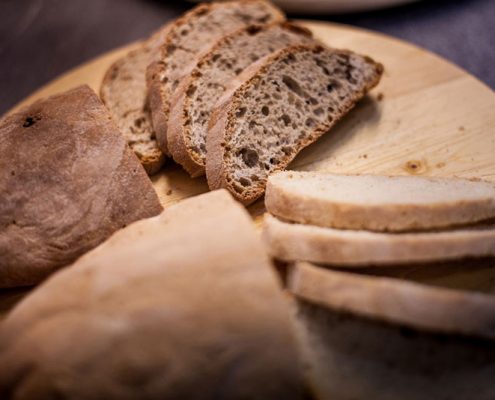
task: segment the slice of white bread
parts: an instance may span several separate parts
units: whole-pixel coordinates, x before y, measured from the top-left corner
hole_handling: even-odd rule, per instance
[[[370,265],[380,266],[448,260],[470,257],[480,257],[495,256],[495,227],[490,225],[474,228],[451,231],[444,231],[409,233],[387,233],[363,231],[342,230],[281,221],[269,214],[265,214],[263,229],[263,237],[271,255],[278,259],[288,261],[300,260],[345,267],[360,267]]]
[[[420,229],[443,228],[458,225],[472,223],[495,217],[495,183],[454,178],[443,178],[411,176],[339,175],[330,173],[286,171],[270,177],[267,186],[265,202],[268,212],[287,220],[314,225],[346,229],[361,229],[377,231],[406,231]]]
[[[168,208],[159,216],[136,223],[118,232],[102,245],[42,285],[19,303],[0,326],[0,398],[52,398],[55,392],[59,398],[101,399],[302,399],[302,381],[287,300],[248,213],[223,190],[189,199]]]
[[[298,299],[299,340],[303,346],[309,379],[317,398],[341,400],[355,399],[414,400],[435,399],[488,400],[493,398],[493,378],[495,371],[495,298],[484,294],[439,288],[386,278],[374,278],[321,269],[308,264],[298,263],[289,276],[289,289]]]
[[[210,116],[217,102],[226,90],[230,81],[237,76],[251,64],[266,56],[291,44],[316,43],[309,30],[295,25],[284,22],[270,25],[254,25],[240,30],[221,39],[213,47],[198,63],[190,74],[181,81],[171,102],[172,106],[167,133],[169,150],[175,161],[179,163],[194,177],[205,174],[206,146],[206,138]]]
[[[0,288],[37,284],[57,269],[71,264],[80,256],[98,245],[119,229],[137,220],[155,215],[163,211],[159,200],[148,177],[112,120],[111,116],[98,97],[88,86],[83,86],[38,101],[23,109],[0,120]]]
[[[105,75],[100,88],[100,97],[110,112],[119,129],[124,135],[129,145],[139,159],[148,174],[152,175],[159,171],[165,160],[165,156],[159,148],[156,139],[155,133],[152,124],[148,101],[148,93],[145,76],[147,67],[151,62],[155,53],[161,45],[165,36],[168,31],[169,25],[165,25],[137,48],[116,61],[110,66]]]
[[[268,177],[273,172],[285,169],[300,151],[323,135],[359,101],[380,79],[384,67],[369,58],[344,50],[329,49],[318,45],[298,45],[285,48],[247,68],[237,80],[240,84],[225,93],[212,115],[207,136],[207,149],[206,170],[209,187],[213,189],[226,188],[241,202],[248,205],[263,195]]]
[[[199,58],[218,40],[227,34],[249,25],[284,21],[285,17],[281,11],[266,0],[238,0],[201,4],[185,14],[171,25],[168,33],[157,57],[149,66],[147,70],[147,80],[149,91],[149,96],[153,125],[157,135],[158,143],[163,152],[168,154],[167,137],[167,126],[170,113],[170,100],[178,85],[181,78],[189,74],[196,64]]]

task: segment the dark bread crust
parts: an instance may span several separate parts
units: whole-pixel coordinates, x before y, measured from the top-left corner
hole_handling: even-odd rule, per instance
[[[187,89],[195,81],[195,77],[194,73],[182,79],[171,102],[172,105],[169,118],[167,132],[167,140],[169,149],[174,161],[178,163],[194,178],[204,175],[205,169],[189,152],[184,135],[183,128],[187,117],[184,109]]]
[[[82,86],[67,92],[41,100],[0,121],[0,191],[2,198],[0,205],[0,287],[12,287],[36,284],[58,268],[68,265],[81,255],[96,246],[117,230],[134,221],[158,214],[163,209],[146,173],[118,130],[108,112],[96,94],[87,86]]]
[[[273,18],[285,19],[282,12],[271,5],[268,1],[262,0],[232,0],[226,1],[200,4],[179,18],[171,25],[170,30],[161,46],[159,56],[149,66],[147,70],[146,77],[149,93],[149,98],[153,124],[159,146],[164,153],[169,155],[167,134],[168,124],[172,104],[171,100],[174,94],[170,87],[164,84],[170,77],[165,76],[166,74],[168,56],[170,49],[175,49],[176,45],[176,37],[180,35],[180,28],[196,18],[212,12],[216,9],[232,6],[242,7],[250,3],[265,3],[272,8],[273,12],[279,14]],[[184,65],[181,73],[182,77],[187,76],[192,70],[196,64],[194,58],[188,65]],[[198,60],[204,53],[205,54],[212,44],[206,41],[196,55]]]
[[[355,54],[347,50],[326,49],[320,45],[298,45],[288,47],[279,51],[273,55],[267,57],[254,64],[245,71],[226,94],[213,113],[210,121],[207,139],[207,148],[206,173],[210,189],[226,188],[239,201],[246,205],[250,204],[263,195],[266,182],[260,182],[255,190],[248,191],[245,195],[240,195],[228,181],[227,172],[224,158],[228,151],[224,148],[228,145],[231,133],[229,129],[235,124],[236,120],[235,112],[245,99],[245,93],[255,80],[267,73],[268,67],[290,54],[301,51],[310,51],[316,54],[326,51],[334,51],[340,54]],[[284,170],[301,150],[314,142],[338,122],[347,112],[351,110],[360,99],[380,81],[383,70],[383,66],[367,56],[363,56],[363,60],[372,65],[375,71],[372,78],[360,90],[356,91],[340,112],[336,114],[332,121],[326,122],[316,126],[308,137],[304,139],[294,152],[281,159],[277,166],[273,168],[272,173],[277,171]]]
[[[252,25],[241,29],[221,39],[202,57],[198,61],[192,73],[182,79],[173,97],[167,131],[167,141],[170,152],[176,162],[182,165],[185,170],[194,178],[204,175],[206,171],[204,162],[197,157],[194,153],[189,151],[187,144],[185,125],[189,119],[188,110],[191,105],[187,98],[187,93],[192,86],[197,82],[202,75],[202,64],[208,62],[211,56],[223,48],[223,46],[237,36],[241,36],[254,29],[258,31],[267,31],[272,28],[280,27],[295,34],[307,39],[312,38],[312,32],[305,28],[286,21],[263,25]]]

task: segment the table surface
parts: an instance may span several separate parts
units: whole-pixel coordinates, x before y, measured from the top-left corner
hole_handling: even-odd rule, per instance
[[[146,36],[159,26],[188,9],[192,5],[183,1],[159,0],[1,0],[0,4],[0,75],[1,79],[0,102],[0,115],[36,89],[70,69],[107,51]],[[349,24],[377,31],[410,41],[439,54],[464,68],[491,87],[495,87],[495,0],[426,0],[413,4],[374,12],[343,15],[291,15],[292,18],[308,18]]]

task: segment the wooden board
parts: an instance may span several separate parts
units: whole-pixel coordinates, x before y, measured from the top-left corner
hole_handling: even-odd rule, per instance
[[[312,22],[303,22],[319,38],[332,47],[346,48],[372,56],[385,65],[385,73],[380,85],[345,118],[324,137],[303,151],[290,166],[294,169],[355,173],[475,177],[495,181],[495,92],[464,71],[435,55],[405,42],[379,34],[342,25]],[[27,104],[38,98],[46,96],[86,83],[98,91],[104,73],[110,64],[135,46],[131,45],[104,55],[66,74],[39,90],[16,107]],[[168,161],[163,171],[152,179],[161,201],[165,207],[184,198],[199,194],[208,190],[205,178],[192,179],[178,166]],[[22,290],[0,291],[0,316],[26,293]],[[263,202],[259,201],[249,209],[257,221],[264,210]]]

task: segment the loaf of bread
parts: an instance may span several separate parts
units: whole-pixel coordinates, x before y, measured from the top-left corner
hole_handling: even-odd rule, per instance
[[[315,43],[310,32],[304,28],[286,22],[261,26],[253,25],[225,37],[216,43],[213,47],[198,63],[191,73],[181,81],[171,102],[172,106],[167,132],[168,138],[168,147],[175,161],[179,163],[194,177],[205,174],[206,146],[206,138],[210,116],[214,107],[227,88],[230,81],[240,74],[248,66],[273,52],[292,44]]]
[[[148,101],[148,93],[145,76],[147,67],[153,60],[154,56],[163,41],[170,25],[166,25],[135,49],[113,63],[107,71],[100,87],[100,97],[110,112],[120,130],[124,135],[128,144],[137,156],[148,174],[152,175],[159,171],[165,160],[165,156],[159,148],[156,139],[155,133],[152,124]]]
[[[495,228],[492,224],[456,230],[407,233],[389,233],[347,230],[342,230],[281,221],[267,213],[264,218],[263,233],[264,241],[272,256],[280,260],[289,261],[301,260],[343,267],[381,266],[403,264],[433,262],[471,257],[475,258],[488,257],[495,257]]]
[[[163,152],[168,153],[167,140],[167,126],[170,113],[170,100],[178,85],[181,78],[189,74],[196,64],[198,60],[214,43],[225,35],[246,26],[254,24],[262,24],[285,21],[283,13],[269,2],[265,0],[238,0],[199,5],[172,23],[157,58],[149,66],[147,72],[147,79],[149,90],[149,95],[153,124],[157,137],[159,145]]]
[[[134,221],[161,213],[162,207],[148,177],[112,120],[110,115],[96,94],[86,85],[40,101],[0,121],[0,288],[37,284],[55,270],[71,263],[81,255],[99,244],[117,230]]]
[[[354,399],[389,399],[420,400],[429,399],[488,400],[493,398],[493,377],[495,373],[495,301],[492,296],[410,283],[397,279],[368,277],[323,269],[300,262],[289,275],[289,289],[298,299],[299,338],[303,346],[309,379],[317,398],[341,400]]]
[[[21,302],[0,326],[0,398],[28,399],[33,398],[132,399],[302,399],[302,380],[289,313],[289,305],[247,212],[223,190],[191,198],[168,208],[159,216],[138,222],[118,232],[106,242],[81,258],[72,266],[56,274]]]
[[[325,133],[363,97],[380,79],[383,67],[369,58],[343,50],[328,49],[317,45],[301,45],[288,47],[253,64],[238,79],[240,84],[224,94],[211,118],[207,141],[206,172],[210,189],[227,188],[237,199],[245,204],[251,203],[263,195],[268,177],[273,172],[285,169],[288,165],[303,148],[312,143]]]
[[[377,231],[407,231],[419,229],[444,228],[465,224],[469,224],[495,217],[495,184],[491,182],[469,180],[457,178],[444,178],[409,176],[340,175],[328,173],[287,171],[271,176],[268,182],[265,200],[267,211],[286,220],[319,226],[346,229],[361,229]]]

